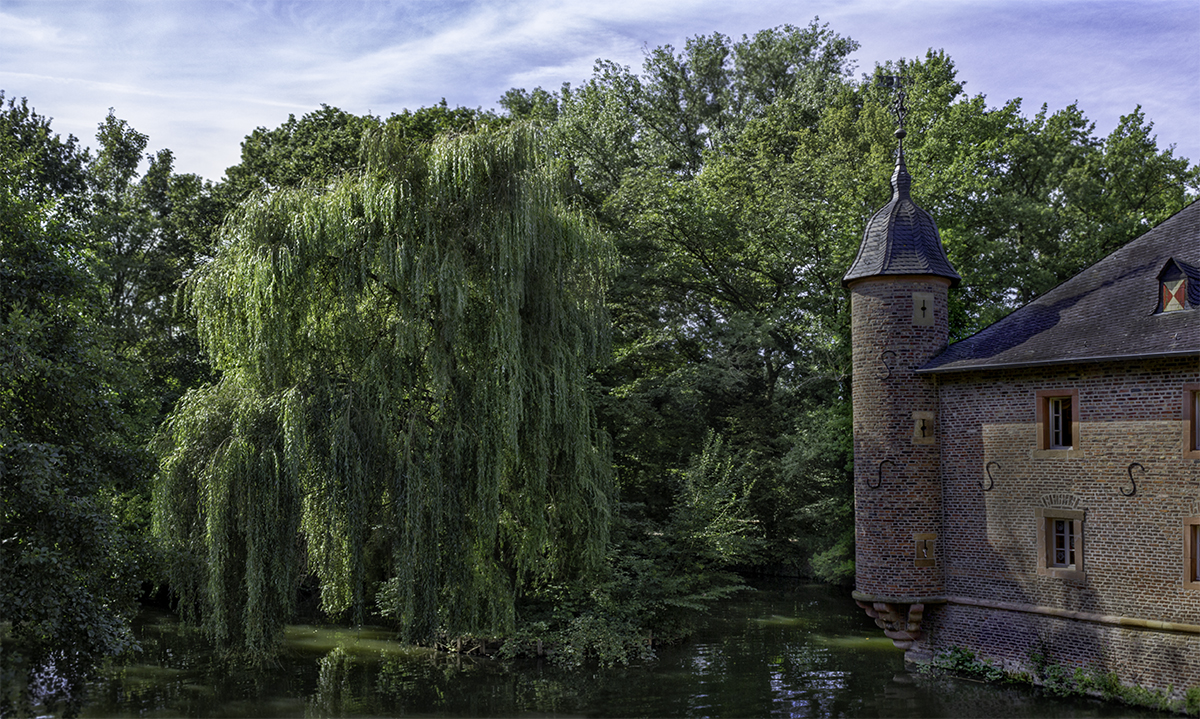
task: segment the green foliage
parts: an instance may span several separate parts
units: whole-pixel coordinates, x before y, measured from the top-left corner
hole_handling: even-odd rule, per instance
[[[1077,670],[1076,684],[1084,691],[1093,692],[1098,692],[1105,701],[1112,701],[1120,698],[1123,687],[1118,676],[1115,672],[1103,672],[1097,668],[1088,673],[1082,673],[1082,670]]]
[[[584,198],[617,238],[620,263],[609,304],[614,321],[615,361],[598,377],[607,392],[599,411],[612,437],[623,499],[645,507],[648,519],[666,523],[677,501],[677,478],[693,462],[709,433],[720,435],[733,462],[744,468],[750,514],[767,540],[766,554],[774,561],[804,566],[809,552],[827,550],[846,529],[849,455],[844,439],[814,427],[829,420],[808,416],[830,402],[844,409],[849,366],[837,262],[851,259],[856,240],[827,215],[827,195],[809,161],[797,162],[779,144],[795,147],[794,134],[818,121],[820,108],[846,83],[848,54],[856,46],[815,23],[806,28],[785,26],[733,41],[719,34],[690,39],[681,54],[666,46],[649,53],[642,76],[610,63],[598,63],[595,78],[577,90],[563,88],[556,131],[581,180]],[[822,161],[825,151],[813,142],[813,157]],[[826,518],[838,517],[831,536]],[[799,442],[805,449],[788,458]]]
[[[320,109],[297,119],[290,114],[288,120],[275,129],[257,128],[243,140],[240,163],[227,169],[222,189],[230,208],[250,196],[283,188],[296,188],[308,183],[322,184],[360,166],[360,149],[364,132],[379,127],[380,121],[372,116],[360,117],[322,103]]]
[[[955,646],[938,653],[929,665],[932,669],[944,671],[963,677],[976,680],[994,682],[1003,680],[1007,677],[1004,671],[987,660],[981,660],[969,649]]]
[[[672,480],[689,465],[710,431],[721,435],[741,465],[752,467],[750,507],[767,540],[766,558],[832,579],[847,578],[852,567],[848,301],[840,280],[855,255],[866,219],[887,201],[895,148],[888,93],[874,81],[879,75],[903,73],[908,84],[909,132],[905,145],[916,200],[936,218],[951,259],[965,280],[952,297],[952,339],[970,335],[1187,204],[1200,170],[1156,146],[1145,118],[1136,111],[1107,139],[1098,139],[1077,107],[1023,118],[1019,100],[990,109],[982,96],[968,96],[944,52],[881,66],[858,82],[849,79],[848,55],[857,45],[814,23],[805,28],[785,26],[733,41],[719,34],[691,38],[680,52],[668,46],[649,51],[642,73],[601,61],[590,81],[542,100],[557,105],[556,137],[581,182],[580,200],[615,236],[620,264],[608,302],[614,323],[614,361],[598,376],[604,391],[600,418],[612,436],[621,495],[662,523],[671,512],[677,487]],[[532,95],[515,89],[508,97],[516,112],[531,112]]]
[[[439,104],[421,108],[414,111],[404,110],[400,113],[394,113],[387,119],[385,126],[394,145],[398,147],[414,148],[419,145],[430,143],[440,136],[468,134],[490,129],[498,129],[508,124],[507,120],[490,112],[462,107],[450,108],[444,97]]]
[[[842,529],[841,534],[833,545],[825,549],[816,552],[809,558],[813,577],[831,584],[852,585],[855,577],[855,560],[854,533],[852,528]],[[850,511],[854,510],[851,505]]]
[[[102,287],[90,270],[90,252],[75,227],[77,196],[56,193],[81,191],[78,174],[84,159],[74,150],[74,140],[50,135],[48,121],[13,101],[0,110],[0,368],[0,586],[0,642],[0,684],[22,687],[25,679],[51,667],[66,681],[65,693],[78,699],[82,682],[100,659],[135,647],[128,625],[146,551],[122,526],[120,496],[145,481],[147,457],[137,444],[141,415],[131,367],[118,355],[102,318]],[[8,714],[12,697],[6,690],[0,698],[0,713]]]
[[[145,154],[149,138],[110,113],[99,127],[97,156],[88,164],[89,212],[86,225],[89,242],[95,253],[97,271],[105,292],[105,320],[115,331],[119,350],[145,371],[140,395],[153,404],[153,419],[160,419],[185,390],[210,378],[210,369],[201,354],[188,320],[176,314],[176,292],[183,277],[193,271],[209,250],[212,237],[224,208],[213,186],[194,175],[173,174],[173,154],[168,150]],[[145,175],[139,175],[143,160],[149,160]]]
[[[623,504],[616,518],[606,569],[593,586],[550,584],[536,586],[519,606],[518,631],[507,639],[502,651],[506,656],[545,654],[557,665],[574,668],[589,660],[608,666],[653,658],[655,645],[679,640],[690,633],[695,619],[717,600],[747,588],[733,569],[758,562],[762,545],[761,530],[750,516],[745,467],[737,465],[720,437],[710,436],[692,466],[678,479],[680,486],[669,519],[663,524],[646,517],[642,506]]]
[[[1145,707],[1164,712],[1168,712],[1178,709],[1171,700],[1172,686],[1168,686],[1165,691],[1151,690],[1137,685],[1132,686],[1123,686],[1120,695],[1120,699],[1123,703],[1133,706]]]
[[[523,88],[513,88],[505,92],[498,103],[508,114],[512,119],[548,122],[554,121],[559,116],[559,105],[560,95],[537,87],[532,92],[528,92]],[[570,93],[569,85],[564,85],[563,94]]]
[[[684,550],[691,552],[696,559],[720,566],[750,565],[756,562],[761,542],[756,520],[750,517],[746,500],[752,488],[753,480],[746,477],[745,467],[737,466],[722,437],[710,433],[703,448],[683,477],[682,486],[677,493],[675,506],[668,529]]]
[[[1122,683],[1116,673],[1104,671],[1098,667],[1083,668],[1078,666],[1073,670],[1053,662],[1043,653],[1035,651],[1030,654],[1035,682],[1051,695],[1064,697],[1075,696],[1099,696],[1106,701],[1111,701],[1133,706],[1149,708],[1164,712],[1187,711],[1190,694],[1186,694],[1182,703],[1172,701],[1173,686],[1168,686],[1165,691],[1147,689],[1137,684],[1127,685]]]
[[[81,199],[87,181],[85,168],[89,154],[78,146],[78,141],[73,135],[63,138],[52,131],[49,119],[37,114],[23,97],[19,103],[12,97],[5,103],[4,91],[0,90],[0,124],[3,128],[3,156],[9,180],[6,190],[21,200],[42,208],[62,226],[71,227],[80,220],[83,210]]]
[[[256,656],[268,654],[274,631],[290,610],[285,589],[298,581],[302,559],[320,579],[324,611],[360,618],[368,603],[367,546],[381,546],[386,553],[380,607],[414,639],[511,630],[515,600],[532,582],[584,581],[604,563],[612,492],[605,445],[586,396],[586,372],[604,353],[606,252],[601,235],[562,204],[570,188],[563,165],[549,158],[534,130],[516,129],[445,138],[415,149],[405,136],[384,130],[368,140],[367,172],[333,182],[326,188],[285,189],[243,205],[226,226],[218,256],[187,284],[199,334],[222,380],[187,395],[165,426],[158,448],[162,462],[155,498],[156,531],[178,557],[171,579],[218,639],[243,646]]]
[[[1059,697],[1098,696],[1104,700],[1166,712],[1183,712],[1195,714],[1200,707],[1200,688],[1192,687],[1185,695],[1183,702],[1172,701],[1173,686],[1163,691],[1148,689],[1137,684],[1123,685],[1116,673],[1103,671],[1100,667],[1077,667],[1073,670],[1050,660],[1043,651],[1032,651],[1029,656],[1033,674],[1007,672],[988,661],[977,658],[974,652],[962,647],[952,646],[939,652],[922,670],[932,672],[947,672],[961,677],[988,682],[1012,681],[1034,683],[1050,695]]]
[[[345,174],[363,169],[363,143],[366,138],[386,127],[393,143],[412,147],[430,142],[440,135],[468,133],[505,124],[496,114],[461,107],[449,108],[444,97],[439,104],[394,114],[385,120],[371,115],[357,116],[327,105],[298,119],[293,115],[275,129],[259,127],[243,140],[240,163],[228,169],[219,191],[229,210],[251,196],[284,188],[298,188],[308,185],[323,185]]]
[[[1036,675],[1042,688],[1053,696],[1069,696],[1077,692],[1076,680],[1077,676],[1068,668],[1052,662],[1043,662],[1037,667]]]

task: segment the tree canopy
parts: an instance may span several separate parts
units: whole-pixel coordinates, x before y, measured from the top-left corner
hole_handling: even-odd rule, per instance
[[[951,293],[951,339],[972,334],[1174,213],[1200,193],[1200,168],[1157,144],[1151,121],[1136,107],[1104,138],[1076,105],[1026,114],[1019,98],[996,107],[969,93],[944,52],[885,63],[856,78],[850,56],[858,45],[816,21],[733,38],[717,33],[650,50],[639,70],[599,60],[590,79],[552,91],[511,89],[498,102],[505,114],[440,104],[386,117],[359,116],[328,106],[247,135],[240,160],[218,184],[173,172],[174,156],[112,113],[99,124],[95,153],[59,136],[22,101],[0,107],[0,475],[5,536],[0,537],[0,633],[8,631],[0,671],[74,646],[82,664],[130,646],[127,619],[140,582],[164,582],[222,644],[265,658],[301,594],[316,589],[329,617],[392,621],[413,639],[504,633],[509,654],[548,644],[563,663],[625,661],[686,630],[685,617],[741,586],[737,571],[760,565],[841,582],[854,575],[848,296],[840,284],[870,214],[887,201],[896,140],[881,75],[904,77],[909,108],[905,146],[915,200],[934,216],[963,286]]]
[[[695,461],[709,431],[726,439],[725,448],[749,490],[746,497],[768,541],[767,560],[841,580],[853,575],[849,402],[849,302],[839,282],[857,249],[866,219],[887,201],[895,147],[887,92],[876,80],[881,75],[904,75],[910,108],[906,146],[915,199],[935,217],[964,287],[952,295],[952,337],[961,338],[988,324],[1180,209],[1200,186],[1198,169],[1155,144],[1150,126],[1136,110],[1106,139],[1094,138],[1092,125],[1075,106],[1026,118],[1017,99],[997,108],[965,93],[952,60],[943,53],[881,65],[857,81],[850,76],[849,54],[857,45],[815,22],[804,28],[784,26],[733,41],[719,34],[689,39],[682,52],[666,46],[648,53],[641,73],[602,61],[587,84],[560,92],[554,128],[564,153],[575,164],[588,209],[615,238],[618,270],[609,299],[614,325],[614,360],[599,376],[605,391],[600,415],[614,439],[614,458],[622,497],[664,522],[678,501],[678,476]]]
[[[290,607],[304,562],[320,578],[324,610],[360,617],[370,597],[414,638],[428,639],[439,632],[494,632],[512,628],[515,599],[533,583],[586,577],[604,561],[612,496],[609,459],[586,392],[585,376],[605,348],[606,244],[589,222],[563,205],[570,186],[564,164],[550,157],[538,132],[521,127],[441,139],[415,149],[400,133],[381,131],[370,137],[364,173],[347,175],[324,187],[281,190],[243,205],[224,227],[217,256],[189,281],[187,293],[200,338],[222,379],[188,394],[165,426],[160,448],[162,466],[155,501],[157,534],[178,552],[171,585],[196,607],[215,636],[264,654]],[[391,558],[371,565],[364,556],[374,550]],[[386,567],[379,576],[367,576],[368,566]]]
[[[138,537],[124,530],[122,497],[148,482],[148,456],[138,440],[142,419],[134,368],[117,350],[103,313],[104,288],[93,270],[88,246],[79,240],[85,157],[72,138],[63,139],[50,132],[49,121],[29,109],[24,101],[4,103],[0,94],[0,570],[0,687],[0,712],[9,714],[13,686],[21,686],[23,675],[50,664],[71,684],[69,692],[78,698],[82,682],[95,662],[135,646],[129,627],[144,570]]]

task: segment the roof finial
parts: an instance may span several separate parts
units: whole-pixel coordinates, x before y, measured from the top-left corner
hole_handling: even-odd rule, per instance
[[[905,88],[909,81],[904,76],[904,63],[902,59],[899,64],[899,70],[900,74],[895,76],[883,75],[878,78],[877,83],[882,87],[895,93],[888,107],[896,119],[897,125],[894,135],[897,139],[896,164],[892,179],[893,194],[897,197],[908,197],[910,189],[911,180],[906,167],[903,148],[903,140],[907,134],[904,125],[907,114],[907,108],[905,104],[907,96]]]
[[[884,75],[879,77],[877,82],[882,87],[895,93],[889,108],[897,121],[897,128],[893,135],[898,139],[897,155],[897,166],[904,164],[903,147],[903,140],[906,135],[904,124],[907,113],[905,102],[907,95],[905,88],[909,81],[904,76],[904,63],[902,59],[899,64],[899,75]]]

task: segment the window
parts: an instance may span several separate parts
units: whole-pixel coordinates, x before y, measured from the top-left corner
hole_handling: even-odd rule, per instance
[[[1050,449],[1069,449],[1073,448],[1072,435],[1072,420],[1071,403],[1072,397],[1053,397],[1049,399],[1050,427]]]
[[[1192,574],[1191,581],[1196,584],[1200,585],[1200,524],[1192,524],[1191,527],[1192,540],[1190,544],[1192,559],[1191,566]]]
[[[1084,566],[1084,525],[1085,511],[1053,508],[1037,508],[1036,515],[1038,526],[1038,574],[1066,579],[1081,580],[1085,579]]]
[[[1033,454],[1034,458],[1082,458],[1082,451],[1079,442],[1079,405],[1078,390],[1069,389],[1039,390],[1036,395],[1037,446]]]
[[[1074,525],[1074,521],[1063,519],[1051,519],[1053,535],[1053,544],[1048,562],[1053,567],[1073,569],[1076,565],[1076,559]]]
[[[1184,384],[1182,408],[1182,419],[1183,435],[1182,440],[1183,458],[1188,459],[1200,459],[1200,383]]]
[[[1200,590],[1200,515],[1184,519],[1184,588]]]
[[[1184,523],[1184,588],[1200,590],[1200,516],[1185,518]]]

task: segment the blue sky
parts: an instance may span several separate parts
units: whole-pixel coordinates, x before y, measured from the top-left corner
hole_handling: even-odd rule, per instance
[[[970,94],[985,94],[991,107],[1020,96],[1027,116],[1046,103],[1053,112],[1075,101],[1104,136],[1139,103],[1154,124],[1160,147],[1175,144],[1177,154],[1200,163],[1200,3],[1195,0],[789,0],[625,0],[429,1],[345,0],[299,1],[231,0],[0,0],[0,87],[8,97],[24,97],[62,133],[73,133],[89,146],[109,107],[150,138],[150,150],[168,147],[176,153],[176,171],[195,172],[215,181],[239,158],[239,141],[257,126],[272,127],[327,103],[355,113],[389,114],[446,100],[452,105],[491,108],[507,88],[577,84],[587,79],[597,57],[640,68],[645,48],[670,43],[680,48],[687,37],[718,31],[734,37],[787,23],[804,26],[817,16],[835,32],[858,41],[857,73],[869,71],[878,61],[923,56],[928,48],[943,49],[953,58]]]

